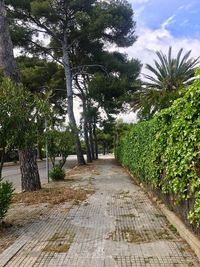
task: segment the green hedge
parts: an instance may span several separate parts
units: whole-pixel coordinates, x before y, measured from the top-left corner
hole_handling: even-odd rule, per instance
[[[140,179],[156,188],[160,189],[164,193],[171,194],[177,203],[186,200],[191,200],[193,205],[188,214],[188,219],[196,226],[200,227],[200,80],[198,79],[191,85],[187,89],[184,96],[175,101],[171,107],[162,111],[154,117],[151,121],[145,122],[141,122],[132,126],[131,130],[124,136],[122,136],[116,149],[116,156],[118,160]]]

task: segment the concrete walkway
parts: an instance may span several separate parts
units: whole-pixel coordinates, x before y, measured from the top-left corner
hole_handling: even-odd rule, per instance
[[[0,255],[0,266],[25,267],[37,266],[62,267],[141,267],[145,266],[150,267],[187,267],[191,266],[200,267],[199,262],[187,244],[176,233],[159,210],[153,205],[141,189],[136,185],[122,168],[116,164],[114,160],[110,158],[105,158],[98,161],[96,168],[99,173],[92,174],[94,186],[96,191],[87,201],[80,206],[74,206],[67,212],[67,203],[53,208],[48,216],[35,222],[21,232],[21,235],[14,244]]]

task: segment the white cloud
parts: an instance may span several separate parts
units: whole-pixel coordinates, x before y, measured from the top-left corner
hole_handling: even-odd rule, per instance
[[[200,39],[181,38],[177,38],[172,35],[168,29],[161,27],[154,30],[150,28],[144,26],[139,29],[137,33],[139,37],[137,41],[133,46],[126,49],[120,49],[120,51],[127,53],[130,57],[137,58],[144,64],[149,63],[147,64],[152,64],[155,57],[155,51],[161,50],[163,53],[167,53],[170,45],[173,49],[173,53],[177,53],[181,48],[184,48],[184,51],[192,50],[191,56],[195,58],[200,56],[199,48],[200,46]],[[145,70],[143,67],[143,73]]]
[[[179,10],[188,10],[192,8],[194,4],[194,2],[190,3],[186,5],[183,5],[179,7]]]
[[[131,112],[127,113],[120,113],[117,117],[117,119],[122,119],[124,122],[129,123],[136,123],[138,121],[137,117],[137,113],[135,112]]]
[[[165,21],[164,22],[161,26],[161,28],[165,29],[170,25],[176,22],[175,18],[174,20],[175,16],[174,14],[173,16],[171,16]]]

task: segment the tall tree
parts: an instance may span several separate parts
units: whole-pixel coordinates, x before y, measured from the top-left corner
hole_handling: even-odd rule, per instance
[[[67,112],[66,98],[66,94],[63,68],[58,64],[54,62],[48,62],[47,60],[34,57],[21,56],[17,58],[17,62],[19,66],[22,78],[22,82],[25,87],[31,92],[35,94],[42,96],[48,92],[52,92],[49,98],[49,105],[51,106],[52,114],[51,118],[48,122],[48,126],[55,125],[60,122],[65,121]],[[41,118],[37,120],[38,130],[37,155],[38,158],[42,160],[42,141],[41,136],[43,135],[45,127],[45,117]]]
[[[133,11],[127,1],[123,0],[100,1],[94,0],[62,1],[64,0],[45,0],[41,1],[37,0],[21,0],[17,1],[9,0],[5,0],[12,19],[18,27],[29,29],[33,36],[29,40],[29,47],[41,52],[49,55],[64,67],[66,83],[68,106],[68,113],[70,125],[76,139],[76,147],[78,162],[80,164],[84,164],[84,159],[82,153],[80,140],[73,109],[73,75],[77,70],[77,65],[73,65],[73,56],[84,42],[85,53],[91,54],[92,52],[90,45],[94,42],[101,44],[108,42],[121,46],[130,46],[136,39],[134,34],[135,26],[133,19]],[[40,38],[35,38],[39,33],[43,33],[49,37],[50,43],[42,42]],[[17,25],[20,19],[24,23]],[[26,37],[31,35],[26,33]]]
[[[186,52],[188,53],[183,54],[183,49],[180,49],[176,57],[172,57],[172,48],[170,47],[166,56],[162,51],[157,51],[156,53],[158,60],[154,60],[154,66],[147,64],[146,68],[150,73],[143,76],[146,78],[144,85],[133,97],[133,107],[135,110],[140,109],[140,116],[147,119],[151,118],[154,113],[162,109],[170,106],[173,100],[180,96],[179,95],[180,90],[188,84],[191,77],[193,77],[195,72],[196,67],[199,62],[199,58],[195,59],[191,58],[191,51]]]
[[[16,62],[14,58],[13,51],[13,47],[10,35],[6,16],[6,12],[3,1],[0,1],[0,67],[3,71],[5,75],[9,77],[13,82],[18,83],[21,81],[21,76]],[[22,177],[22,184],[23,190],[28,191],[36,190],[41,188],[38,168],[34,154],[34,149],[32,145],[23,147],[19,150],[20,166]]]
[[[92,157],[92,159],[98,158],[97,139],[96,130],[97,126],[101,121],[100,111],[104,112],[104,117],[106,114],[108,118],[115,114],[119,113],[123,108],[124,104],[128,102],[132,93],[136,91],[137,87],[135,85],[139,82],[138,78],[140,71],[141,65],[139,61],[133,59],[129,60],[126,55],[118,52],[97,51],[94,55],[96,64],[93,68],[85,67],[75,76],[75,84],[77,91],[76,95],[81,99],[83,111],[82,115],[83,117],[83,125],[86,147],[87,158],[90,163]],[[85,57],[84,61],[88,61]],[[82,56],[81,60],[83,60]]]

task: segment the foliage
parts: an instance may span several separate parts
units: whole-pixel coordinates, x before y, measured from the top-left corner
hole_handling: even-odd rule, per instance
[[[0,85],[0,130],[1,144],[4,140],[7,146],[15,146],[19,148],[28,147],[32,145],[36,142],[37,136],[37,120],[41,117],[48,114],[48,101],[42,99],[38,96],[32,94],[24,88],[22,84],[15,84],[10,80],[5,77]]]
[[[64,71],[61,66],[54,62],[49,62],[46,60],[35,57],[21,56],[17,58],[17,62],[19,66],[22,77],[22,82],[25,87],[33,93],[37,93],[44,94],[49,91],[53,92],[49,100],[49,104],[53,104],[52,106],[55,111],[60,114],[66,113],[66,104],[64,100],[66,100],[66,91],[64,77]]]
[[[38,121],[41,121],[44,117],[48,117],[50,115],[48,101],[39,97],[39,96],[33,94],[25,89],[22,84],[14,84],[11,80],[7,78],[3,78],[0,84],[0,146],[3,152],[1,155],[0,174],[0,178],[2,174],[2,169],[5,158],[5,154],[9,149],[14,148],[21,149],[33,147],[36,143],[39,135],[38,130]]]
[[[49,177],[54,181],[64,180],[65,175],[65,171],[59,166],[57,165],[53,167],[49,172]]]
[[[116,150],[117,158],[136,175],[141,179],[157,188],[161,189],[163,193],[171,195],[178,203],[182,201],[194,200],[194,207],[190,211],[188,217],[190,221],[200,226],[200,197],[199,193],[200,187],[200,117],[199,113],[200,107],[200,81],[198,78],[194,83],[186,88],[184,96],[176,100],[170,108],[166,109],[159,113],[151,120],[147,122],[141,122],[132,126],[131,130],[126,135],[122,137]]]
[[[60,160],[59,165],[62,168],[64,165],[68,156],[74,152],[74,139],[72,133],[68,130],[64,131],[54,130],[50,130],[46,132],[44,136],[46,141],[48,142],[48,150],[50,158],[52,162],[53,166],[55,166],[55,159],[57,156],[61,156],[62,159]]]
[[[126,0],[120,1],[113,0],[109,1],[87,0],[66,1],[60,0],[56,1],[52,0],[45,1],[33,0],[20,0],[16,1],[10,0],[5,0],[5,3],[13,34],[15,38],[15,44],[21,47],[28,53],[45,57],[51,57],[64,68],[66,87],[67,91],[68,113],[70,126],[74,134],[76,143],[76,148],[79,164],[84,164],[84,159],[82,154],[79,136],[79,131],[74,117],[73,104],[74,84],[73,80],[79,75],[92,74],[91,69],[104,66],[104,62],[98,59],[106,50],[107,44],[115,45],[118,47],[126,47],[130,46],[136,41],[135,30],[135,22],[133,19],[133,11],[131,6]],[[44,43],[39,37],[47,37]],[[136,70],[138,70],[138,62],[131,62],[136,65]],[[119,78],[115,83],[118,89]],[[83,99],[83,94],[76,94]],[[95,119],[94,128],[96,127],[96,117]],[[129,65],[129,73],[131,69],[131,65]],[[24,43],[22,36],[24,33]],[[83,81],[82,76],[79,80]],[[116,98],[113,102],[117,103]],[[89,123],[85,121],[85,125]],[[19,34],[22,37],[18,38]],[[123,82],[120,86],[123,87]],[[86,118],[84,113],[84,119]]]
[[[120,139],[117,143],[116,152],[117,159],[121,162],[140,178],[146,181],[148,178],[148,171],[147,162],[149,158],[149,154],[151,147],[153,141],[155,137],[155,120],[147,122],[141,122],[132,126],[131,128],[126,130],[122,132]],[[122,133],[125,132],[125,135]]]
[[[114,125],[113,123],[109,123],[106,121],[102,124],[103,128],[101,129],[97,129],[97,136],[98,144],[102,153],[105,155],[107,153],[111,152],[113,150],[114,136],[113,129],[114,131]]]
[[[172,57],[172,48],[170,47],[167,56],[160,51],[155,52],[159,60],[154,60],[154,66],[147,64],[146,68],[150,73],[143,76],[148,80],[144,84],[144,85],[134,96],[133,103],[133,107],[135,110],[139,109],[140,111],[139,115],[141,119],[151,117],[154,113],[170,106],[174,100],[180,97],[180,91],[184,86],[189,84],[189,79],[194,76],[195,70],[197,65],[199,61],[199,58],[195,59],[191,58],[191,51],[186,52],[188,53],[183,54],[183,49],[180,50],[175,58]]]
[[[11,200],[14,189],[12,183],[7,182],[2,182],[2,179],[0,182],[0,223],[5,216],[8,210],[11,203]]]

